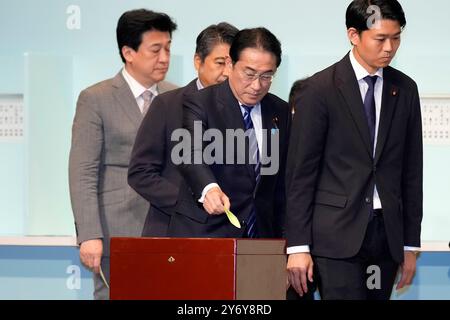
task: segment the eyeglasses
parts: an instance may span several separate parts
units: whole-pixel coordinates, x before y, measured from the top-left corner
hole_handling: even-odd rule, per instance
[[[271,73],[264,73],[260,74],[248,71],[243,71],[242,73],[243,77],[246,82],[252,82],[256,80],[257,79],[259,79],[260,83],[264,85],[268,85],[269,84],[273,81],[275,74]]]

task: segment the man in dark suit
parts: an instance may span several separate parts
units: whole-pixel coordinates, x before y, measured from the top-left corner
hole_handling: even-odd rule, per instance
[[[417,86],[411,78],[389,66],[400,44],[400,34],[406,23],[401,5],[395,0],[355,0],[348,6],[346,15],[347,33],[354,48],[342,60],[310,78],[298,98],[290,142],[287,169],[287,210],[288,270],[290,283],[301,294],[305,293],[307,282],[315,275],[322,299],[389,299],[399,265],[403,271],[397,289],[410,284],[415,271],[416,259],[415,251],[420,247],[420,235],[422,215],[422,139],[420,105]]]
[[[183,180],[171,158],[171,154],[175,143],[171,138],[173,132],[182,127],[183,95],[195,92],[205,87],[222,82],[227,79],[230,67],[229,48],[238,29],[227,23],[223,22],[216,25],[212,25],[203,30],[197,37],[194,61],[195,67],[198,73],[198,78],[193,80],[186,86],[156,97],[151,106],[139,129],[133,149],[128,174],[128,182],[132,188],[151,203],[142,234],[144,236],[163,237],[172,235],[168,230],[170,218],[175,209],[180,188],[186,200],[194,201],[187,191]]]
[[[179,207],[171,218],[169,229],[175,236],[221,237],[281,237],[284,212],[284,164],[290,118],[289,109],[286,102],[268,92],[275,73],[281,62],[281,45],[277,38],[266,28],[242,29],[236,36],[230,48],[230,55],[232,63],[229,79],[221,84],[207,88],[195,94],[187,96],[184,102],[183,124],[192,139],[186,161],[180,165],[180,170],[195,200],[187,205],[180,199]],[[224,213],[225,209],[231,209],[240,222],[242,228],[237,228],[230,223]],[[248,136],[236,145],[237,138],[232,135],[246,132]],[[205,133],[203,142],[197,140]]]

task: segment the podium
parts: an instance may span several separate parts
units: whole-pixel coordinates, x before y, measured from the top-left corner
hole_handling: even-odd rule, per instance
[[[284,300],[286,296],[286,267],[285,240],[271,239],[198,238],[111,238],[110,273],[110,299],[115,300],[143,299],[154,300]]]

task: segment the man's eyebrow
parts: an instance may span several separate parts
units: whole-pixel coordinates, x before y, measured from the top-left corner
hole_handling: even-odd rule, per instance
[[[378,33],[380,34],[376,34],[375,37],[388,37],[389,35],[390,34]],[[396,37],[394,36],[399,36],[402,32],[400,31],[396,33],[392,36]]]
[[[166,45],[165,44],[161,42],[158,42],[150,44],[150,47],[158,46],[158,47]],[[170,39],[167,43],[167,44],[171,44],[172,42]]]

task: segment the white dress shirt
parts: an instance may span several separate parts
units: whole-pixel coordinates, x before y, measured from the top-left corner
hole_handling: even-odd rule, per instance
[[[262,143],[263,139],[261,106],[260,102],[253,107],[253,108],[250,114],[253,124],[257,141],[260,157],[262,157]],[[206,195],[209,190],[215,187],[221,187],[216,183],[210,183],[204,187],[202,192],[201,197],[198,201],[203,203]],[[241,101],[239,103],[241,110],[242,115],[244,118],[245,110]]]
[[[370,74],[365,68],[361,66],[354,56],[353,49],[350,53],[350,61],[355,73],[359,86],[362,98],[362,101],[364,101],[367,92],[370,87],[364,79],[367,76],[378,76],[374,89],[374,93],[376,113],[375,134],[374,139],[373,158],[375,155],[376,147],[377,143],[377,139],[381,109],[382,96],[383,82],[383,69],[379,68],[374,74]],[[382,205],[378,193],[377,189],[375,184],[374,190],[373,201],[373,209],[382,209]]]
[[[131,91],[132,91],[134,97],[141,112],[142,114],[144,110],[144,100],[142,96],[143,92],[147,90],[149,90],[152,94],[152,101],[158,94],[157,85],[156,83],[149,88],[146,88],[143,86],[137,81],[127,72],[125,66],[122,70],[122,74],[125,80],[129,86]]]

